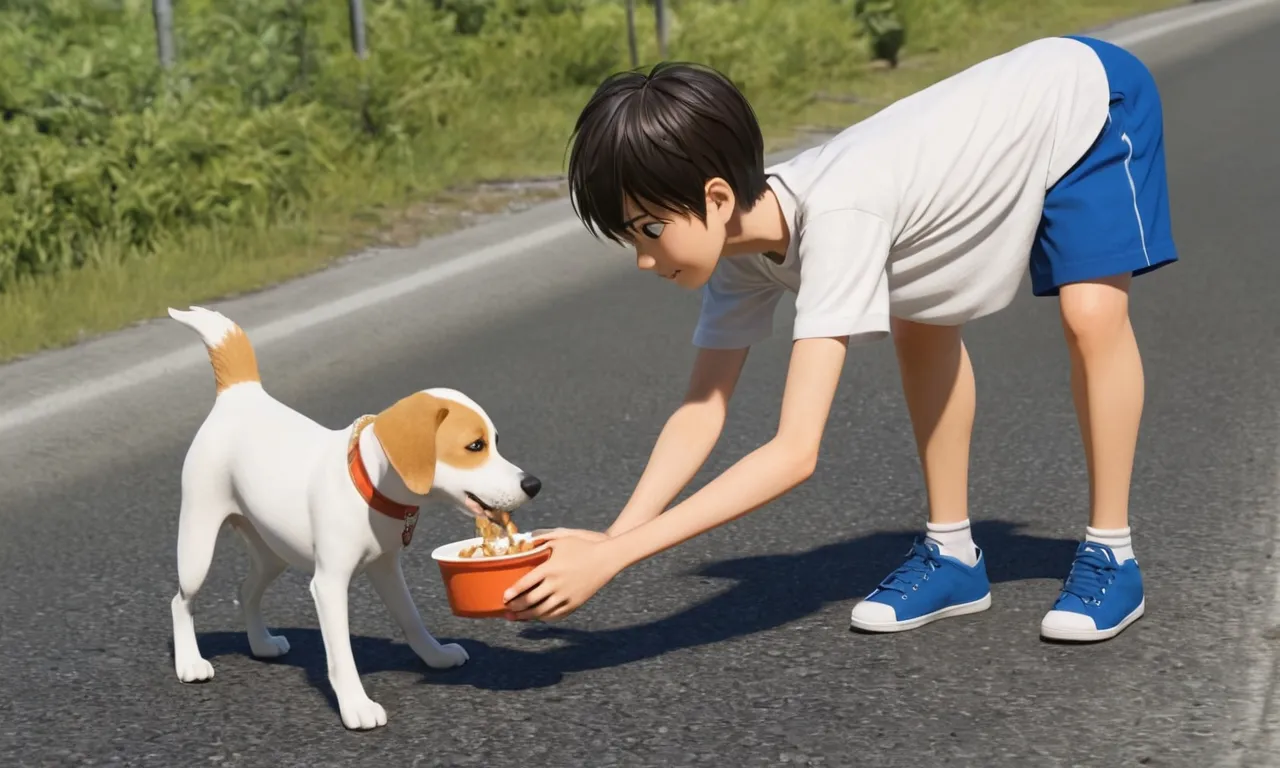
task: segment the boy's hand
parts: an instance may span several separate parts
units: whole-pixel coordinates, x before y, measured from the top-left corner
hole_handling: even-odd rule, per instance
[[[504,594],[509,619],[522,621],[533,620],[557,620],[569,615],[584,603],[613,578],[619,571],[618,557],[609,557],[607,536],[595,542],[573,534],[579,533],[572,531],[551,541],[551,557],[522,578]]]
[[[592,542],[599,542],[609,539],[608,533],[581,529],[557,528],[555,529],[541,529],[533,531],[531,535],[534,541],[554,541],[570,537],[577,538]]]

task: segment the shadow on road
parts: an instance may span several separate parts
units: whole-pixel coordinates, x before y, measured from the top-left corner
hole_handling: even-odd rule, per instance
[[[430,671],[402,641],[361,636],[352,637],[352,647],[361,675],[390,671],[423,673],[423,683],[471,686],[491,690],[519,690],[554,686],[568,673],[618,666],[663,655],[672,651],[702,646],[772,629],[806,618],[834,602],[851,606],[902,561],[914,535],[905,531],[873,534],[799,553],[747,557],[709,564],[691,575],[730,581],[732,585],[725,591],[674,614],[651,622],[610,630],[586,631],[550,625],[532,625],[521,634],[528,639],[557,641],[557,646],[544,650],[517,650],[464,639],[472,660],[461,669]],[[1043,538],[1020,533],[1016,524],[1003,521],[986,521],[974,524],[974,536],[985,548],[992,583],[1037,579],[1060,579],[1067,572],[1077,541]],[[279,629],[290,641],[291,652],[275,662],[303,668],[310,683],[323,692],[337,709],[327,679],[322,637],[316,628]],[[202,634],[200,641],[205,657],[249,653],[243,631]]]

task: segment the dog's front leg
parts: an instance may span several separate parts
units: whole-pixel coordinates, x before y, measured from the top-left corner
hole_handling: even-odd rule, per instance
[[[352,729],[368,729],[385,725],[387,720],[384,708],[369,698],[363,689],[354,660],[350,642],[348,614],[348,591],[354,567],[335,568],[332,564],[326,567],[321,559],[309,585],[316,607],[326,653],[329,681],[338,700],[341,718],[346,727]]]
[[[375,590],[404,634],[411,648],[430,668],[443,669],[459,666],[467,662],[470,654],[458,644],[440,644],[426,629],[406,584],[400,565],[398,551],[382,555],[365,569]]]

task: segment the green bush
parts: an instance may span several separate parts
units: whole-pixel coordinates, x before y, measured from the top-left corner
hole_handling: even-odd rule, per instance
[[[627,66],[627,41],[622,0],[366,0],[370,58],[361,62],[351,53],[346,2],[339,0],[182,0],[174,3],[177,65],[167,73],[159,68],[149,0],[2,0],[0,4],[0,293],[20,275],[47,275],[103,259],[149,252],[169,235],[186,228],[224,225],[267,226],[328,199],[353,179],[398,186],[406,196],[430,191],[444,180],[507,171],[534,140],[564,143],[574,110],[604,75]],[[846,77],[868,57],[848,4],[832,0],[685,0],[672,3],[671,56],[716,65],[740,83],[760,109],[789,109],[808,100],[823,79]],[[652,7],[636,3],[645,60],[654,59]]]

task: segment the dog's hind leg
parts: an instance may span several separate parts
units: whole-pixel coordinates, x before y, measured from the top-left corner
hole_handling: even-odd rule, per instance
[[[266,627],[261,610],[261,601],[266,589],[287,567],[287,563],[273,552],[252,524],[244,517],[237,515],[230,518],[232,526],[244,541],[249,555],[250,564],[249,571],[239,588],[239,599],[252,655],[258,658],[273,658],[281,656],[288,652],[290,647],[286,637],[270,634]]]
[[[189,493],[185,481],[177,544],[177,567],[179,579],[179,591],[171,601],[175,671],[181,682],[193,682],[209,680],[215,675],[212,665],[201,656],[195,634],[192,610],[192,603],[208,573],[221,526],[230,512],[235,511],[229,499],[214,501],[207,496]]]

